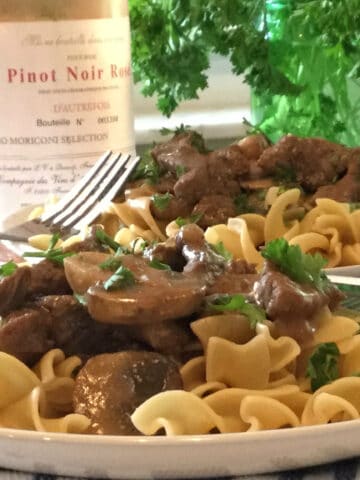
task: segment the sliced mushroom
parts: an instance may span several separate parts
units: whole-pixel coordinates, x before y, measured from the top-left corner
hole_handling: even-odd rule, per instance
[[[82,295],[87,291],[89,287],[100,281],[105,281],[111,276],[111,272],[101,269],[99,266],[111,256],[109,254],[98,252],[82,252],[77,255],[65,258],[64,263],[65,274],[68,282],[75,293]]]
[[[121,257],[122,265],[131,271],[135,279],[134,285],[122,287],[110,291],[105,289],[103,282],[111,276],[113,272],[101,269],[98,265],[108,257],[98,253],[90,252],[85,252],[65,259],[65,271],[70,284],[75,292],[82,294],[87,292],[87,304],[90,315],[97,321],[108,323],[131,324],[141,324],[159,322],[188,316],[199,310],[204,297],[206,288],[203,280],[199,277],[171,271],[161,270],[151,267],[146,259],[135,255],[125,255]]]
[[[74,412],[86,415],[92,421],[87,433],[122,435],[130,435],[139,434],[131,421],[130,416],[139,405],[152,396],[166,390],[181,389],[183,385],[179,371],[175,363],[169,359],[159,354],[151,352],[143,352],[127,351],[118,353],[99,355],[91,358],[80,371],[76,379],[74,394]]]

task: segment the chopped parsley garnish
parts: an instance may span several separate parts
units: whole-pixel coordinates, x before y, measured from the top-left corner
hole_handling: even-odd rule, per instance
[[[251,213],[253,211],[253,207],[249,204],[249,198],[247,193],[243,192],[242,192],[234,198],[234,203],[236,210],[237,214],[247,213]]]
[[[154,194],[152,197],[153,203],[156,208],[161,211],[166,210],[167,206],[168,207],[172,197],[174,197],[169,193],[168,192],[164,194]]]
[[[105,290],[110,291],[119,289],[127,287],[133,285],[135,282],[135,278],[132,272],[128,269],[122,265],[120,265],[111,277],[104,282],[103,286]]]
[[[283,185],[290,185],[296,182],[296,173],[294,169],[291,165],[287,164],[283,164],[285,165],[278,165],[275,167],[275,171],[273,176],[275,181],[278,182]]]
[[[179,135],[179,134],[187,132],[191,130],[191,126],[190,125],[186,125],[182,123],[181,122],[180,126],[176,127],[173,129],[168,128],[164,127],[160,129],[160,134],[164,136],[172,134],[173,135]]]
[[[182,124],[174,129],[164,128],[160,129],[160,135],[168,135],[173,134],[174,136],[186,133],[190,134],[191,144],[196,149],[201,153],[206,153],[207,151],[204,141],[203,136],[199,133],[197,131],[191,130],[191,126]]]
[[[350,211],[351,212],[352,212],[356,210],[360,209],[360,202],[352,202],[354,203],[349,203]]]
[[[265,311],[262,309],[248,302],[244,296],[239,294],[231,295],[223,294],[225,295],[219,295],[209,303],[209,307],[213,310],[219,312],[239,312],[247,317],[252,328],[256,327],[257,323],[262,323],[266,318]]]
[[[0,279],[11,275],[15,272],[18,267],[18,266],[15,262],[11,261],[5,263],[0,266]]]
[[[160,167],[156,161],[152,157],[149,151],[144,153],[141,159],[136,168],[129,179],[133,181],[140,179],[146,179],[149,183],[154,184],[158,183],[160,177],[162,173]]]
[[[85,295],[83,295],[75,293],[73,294],[74,298],[78,301],[78,303],[84,306],[88,305],[87,304],[87,303]]]
[[[99,264],[99,267],[103,270],[109,270],[115,272],[122,264],[121,258],[116,256],[112,256],[103,262]]]
[[[256,191],[256,197],[259,199],[257,200],[263,201],[265,200],[267,191],[266,189],[260,189]]]
[[[54,248],[58,242],[60,238],[60,233],[57,233],[52,236],[50,240],[48,249],[44,251],[34,252],[27,252],[23,253],[23,257],[43,258],[51,261],[60,265],[63,265],[64,259],[67,257],[74,255],[74,252],[65,252],[60,248]]]
[[[96,237],[97,239],[103,247],[108,247],[113,250],[116,254],[117,255],[126,254],[130,253],[128,249],[122,246],[117,242],[103,230],[101,229],[97,229],[96,232]]]
[[[222,241],[218,242],[218,243],[211,245],[211,247],[216,253],[220,255],[227,261],[228,261],[232,260],[233,256],[232,253],[227,250],[224,245]]]
[[[149,262],[149,265],[153,268],[160,270],[166,270],[171,271],[171,269],[170,265],[167,264],[159,261],[156,257]]]
[[[143,252],[145,249],[149,244],[148,242],[140,238],[136,238],[132,245],[131,249],[131,253],[134,254],[139,250],[139,251]]]
[[[336,343],[332,342],[327,342],[318,345],[308,360],[308,364],[306,372],[306,376],[310,378],[311,382],[311,388],[313,392],[328,383],[339,378],[339,368],[338,364],[340,353]]]
[[[181,176],[185,174],[187,170],[185,166],[181,165],[177,165],[176,168],[176,177],[179,179]]]
[[[195,224],[202,218],[203,214],[201,213],[197,214],[195,214],[189,215],[191,216],[187,218],[179,217],[176,218],[175,223],[180,227],[181,227],[188,224]]]
[[[327,263],[326,259],[316,252],[314,255],[303,253],[298,245],[290,245],[284,238],[281,238],[270,241],[261,252],[262,256],[273,263],[286,275],[296,282],[303,284],[309,284],[322,291],[330,282],[322,270]]]

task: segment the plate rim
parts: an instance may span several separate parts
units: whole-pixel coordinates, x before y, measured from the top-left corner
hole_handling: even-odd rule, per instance
[[[219,443],[244,443],[253,441],[280,440],[284,438],[301,437],[305,438],[314,435],[320,436],[324,434],[339,434],[345,431],[351,431],[360,429],[360,419],[355,419],[326,424],[292,427],[277,429],[239,432],[190,435],[163,436],[143,435],[136,436],[132,435],[127,436],[121,435],[96,435],[76,433],[43,432],[23,429],[6,428],[0,427],[0,440],[8,439],[12,441],[19,440],[24,440],[43,441],[55,443],[60,443],[101,444],[131,446],[139,445],[144,446],[167,445],[172,446],[183,445],[204,444],[209,445]]]

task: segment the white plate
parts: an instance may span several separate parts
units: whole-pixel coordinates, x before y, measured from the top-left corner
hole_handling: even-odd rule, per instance
[[[32,472],[98,478],[123,479],[197,478],[204,477],[211,478],[279,471],[317,465],[360,455],[360,420],[345,422],[320,426],[247,433],[170,437],[151,437],[95,436],[72,434],[55,434],[6,429],[0,429],[0,463],[1,467]]]
[[[86,435],[43,433],[0,428],[0,467],[39,473],[117,479],[199,478],[204,477],[210,478],[271,472],[306,467],[348,458],[360,455],[360,421],[355,420],[330,425],[247,433],[197,436],[159,437],[90,436]],[[340,275],[360,276],[360,266],[329,269],[328,273]],[[6,228],[19,222],[19,214],[6,221]],[[20,244],[13,244],[19,252]]]

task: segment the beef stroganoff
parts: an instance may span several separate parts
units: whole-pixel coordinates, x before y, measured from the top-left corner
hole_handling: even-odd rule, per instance
[[[178,132],[170,141],[155,147],[150,158],[144,158],[123,197],[116,199],[94,226],[63,242],[58,235],[32,237],[28,242],[41,250],[42,261],[32,266],[10,262],[1,266],[0,277],[0,388],[0,426],[14,428],[73,433],[129,435],[163,433],[169,435],[241,432],[321,424],[359,418],[360,408],[360,349],[357,317],[344,315],[339,308],[344,296],[323,274],[323,267],[359,263],[360,232],[356,202],[360,199],[356,161],[359,151],[316,139],[302,139],[289,135],[273,147],[259,134],[224,149],[208,152],[200,137],[192,132]],[[314,155],[319,160],[316,170],[313,164]]]

